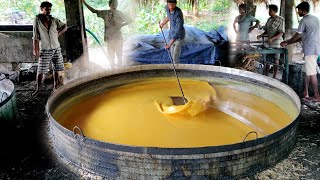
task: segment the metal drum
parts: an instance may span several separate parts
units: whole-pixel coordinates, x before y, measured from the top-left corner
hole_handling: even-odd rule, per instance
[[[4,75],[0,76],[0,117],[1,123],[13,123],[13,122],[16,118],[17,114],[16,95],[16,93],[14,85],[9,79],[6,79]]]
[[[81,130],[76,127],[71,131],[60,125],[52,116],[53,111],[61,111],[84,98],[103,92],[107,89],[142,80],[145,78],[160,77],[174,77],[171,65],[165,65],[151,65],[135,66],[82,78],[67,84],[63,87],[58,89],[49,99],[47,103],[46,110],[50,120],[50,134],[55,152],[61,156],[73,166],[94,174],[108,178],[117,179],[162,179],[166,178],[173,179],[179,178],[188,179],[197,179],[238,178],[250,175],[263,170],[270,166],[287,157],[295,144],[297,134],[298,118],[301,104],[299,98],[293,90],[288,86],[272,78],[249,72],[230,68],[200,65],[177,65],[177,72],[181,78],[189,78],[205,80],[210,83],[212,78],[219,78],[227,81],[238,82],[238,88],[245,90],[250,87],[245,87],[240,83],[247,83],[267,90],[263,92],[253,90],[249,92],[260,96],[276,104],[284,110],[287,103],[293,103],[295,113],[291,122],[284,128],[274,133],[264,137],[259,137],[255,140],[245,141],[234,144],[228,144],[221,146],[214,146],[194,148],[168,148],[146,147],[129,146],[124,144],[115,144],[98,141],[85,136]],[[278,101],[278,96],[283,96],[286,102]]]

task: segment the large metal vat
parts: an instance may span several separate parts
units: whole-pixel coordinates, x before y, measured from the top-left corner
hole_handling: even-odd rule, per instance
[[[4,75],[2,77],[0,74],[0,117],[1,123],[13,123],[16,118],[17,114],[16,95],[16,93],[14,85],[9,79],[6,79]]]
[[[259,137],[255,140],[246,141],[244,136],[244,142],[219,146],[192,148],[165,148],[128,146],[124,144],[114,144],[98,141],[87,137],[76,126],[72,132],[60,125],[52,116],[53,112],[61,111],[85,98],[102,92],[107,89],[153,77],[174,77],[171,65],[146,65],[126,68],[82,78],[72,82],[59,89],[48,99],[46,111],[50,119],[50,133],[55,151],[74,166],[95,174],[105,177],[115,179],[176,179],[180,178],[189,179],[195,179],[238,178],[250,175],[263,170],[289,155],[294,146],[296,139],[299,113],[301,104],[299,98],[290,87],[274,79],[246,71],[222,67],[199,65],[177,65],[178,76],[209,81],[215,78],[223,80],[229,86],[257,95],[274,103],[286,111],[289,103],[293,104],[292,122],[282,129],[270,135],[263,137]]]

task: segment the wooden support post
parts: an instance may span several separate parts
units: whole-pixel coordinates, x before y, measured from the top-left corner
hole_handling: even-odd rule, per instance
[[[74,62],[77,59],[85,52],[87,52],[86,40],[85,27],[83,11],[83,7],[81,1],[82,0],[66,0],[64,1],[65,5],[67,24],[69,28],[68,29],[65,36],[66,46],[66,51],[68,61]]]
[[[281,0],[281,11],[280,15],[285,18],[285,32],[284,39],[286,40],[292,37],[293,33],[292,31],[293,25],[293,9],[295,8],[294,5],[294,0]],[[294,47],[293,45],[288,45],[290,46],[287,46],[288,51],[288,55],[289,61],[290,63],[292,60],[292,55]]]
[[[284,12],[280,14],[281,16],[285,18],[285,28],[286,32],[289,31],[291,31],[293,27],[293,13],[292,13],[295,7],[294,6],[294,0],[281,0],[285,2],[284,3],[285,7],[280,9],[284,9]]]

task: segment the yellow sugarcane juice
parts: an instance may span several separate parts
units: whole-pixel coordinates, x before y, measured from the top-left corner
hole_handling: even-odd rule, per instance
[[[247,92],[238,90],[224,85],[216,84],[210,84],[204,81],[188,79],[182,79],[181,82],[186,98],[193,104],[182,110],[172,106],[172,102],[168,96],[181,96],[179,88],[175,79],[167,78],[161,79],[149,79],[138,82],[128,84],[110,89],[102,93],[85,99],[71,106],[57,116],[58,122],[68,129],[72,130],[76,126],[80,127],[86,136],[98,140],[118,144],[122,144],[134,146],[173,148],[204,147],[209,146],[215,146],[238,143],[243,141],[245,136],[252,131],[256,132],[260,138],[271,134],[285,127],[292,122],[292,117],[279,106],[263,98]],[[246,140],[256,139],[255,135],[251,133]],[[171,105],[171,111],[168,109]]]

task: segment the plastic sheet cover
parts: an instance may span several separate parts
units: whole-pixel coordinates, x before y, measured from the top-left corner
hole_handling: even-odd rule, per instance
[[[228,48],[220,48],[228,42],[227,36],[225,31],[225,27],[220,27],[216,30],[208,32],[203,31],[191,26],[185,26],[186,35],[180,58],[180,62],[186,64],[214,64],[216,60],[222,60],[227,53]],[[124,44],[124,56],[129,60],[141,63],[150,64],[162,64],[171,62],[168,53],[164,48],[164,41],[161,33],[154,35],[138,35],[130,37]],[[168,34],[170,30],[164,30],[164,32],[167,42],[169,42]]]

